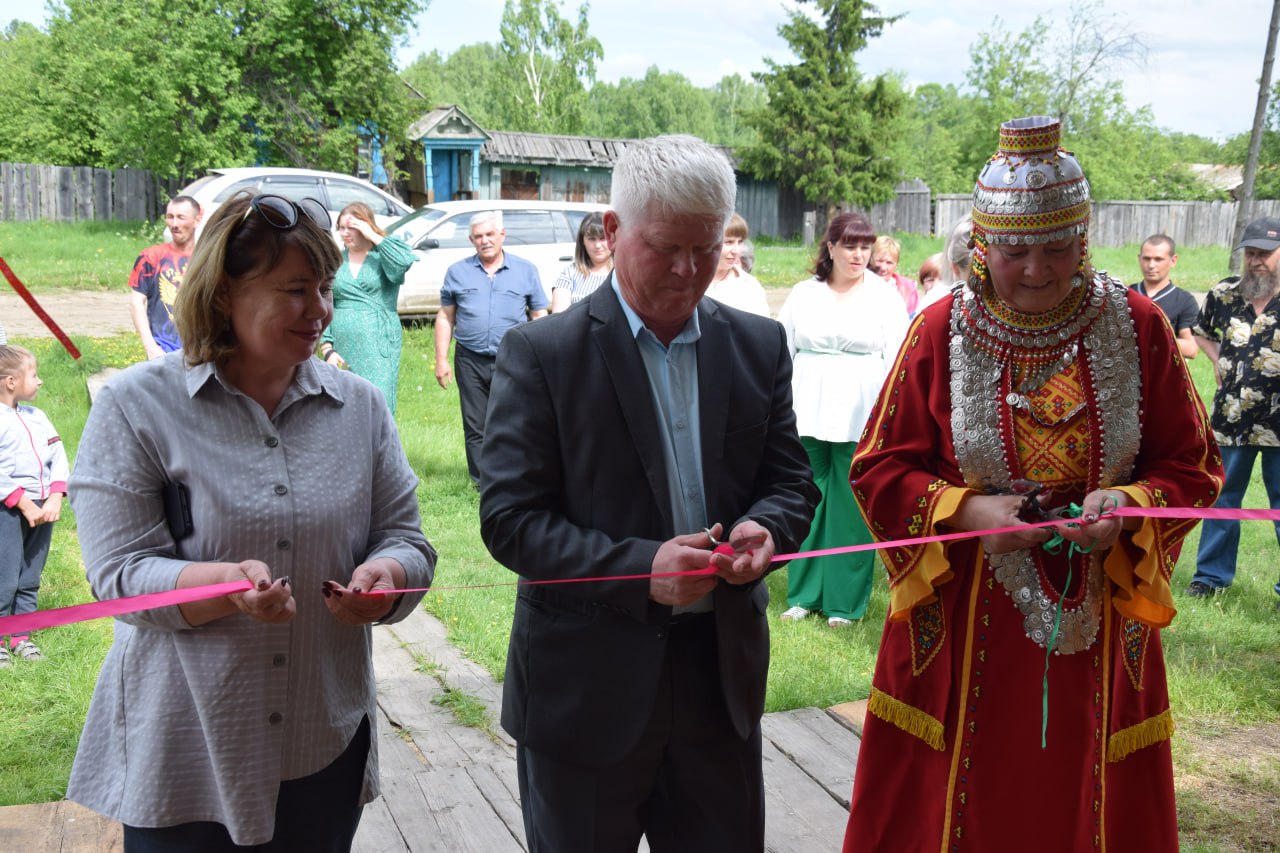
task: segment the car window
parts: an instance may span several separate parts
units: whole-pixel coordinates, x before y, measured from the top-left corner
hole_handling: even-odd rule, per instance
[[[325,205],[331,210],[336,210],[331,205],[327,204],[322,186],[317,178],[309,178],[293,176],[269,177],[262,179],[261,192],[280,195],[294,201],[307,197],[315,199]]]
[[[553,215],[557,236],[557,242],[575,242],[581,222],[586,217],[586,211],[554,211]]]
[[[512,245],[539,245],[557,242],[555,229],[550,212],[532,211],[504,211],[503,216],[503,226],[506,233],[506,243]]]
[[[376,216],[398,216],[402,212],[396,209],[386,198],[369,188],[349,182],[330,179],[327,183],[329,198],[334,210],[339,211],[349,204],[357,202],[362,202],[368,205]]]
[[[471,244],[468,238],[469,234],[469,215],[456,215],[443,221],[428,233],[429,238],[439,241],[439,248],[470,248]]]
[[[445,211],[425,207],[399,219],[387,229],[388,235],[395,236],[411,245],[437,221],[445,216]]]
[[[218,203],[225,202],[237,193],[244,190],[256,190],[260,183],[261,177],[254,177],[239,180],[226,187],[214,197],[213,202]]]

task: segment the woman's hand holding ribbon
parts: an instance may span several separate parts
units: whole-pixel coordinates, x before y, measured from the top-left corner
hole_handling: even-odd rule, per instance
[[[357,566],[348,585],[344,586],[335,581],[325,581],[322,588],[325,603],[333,617],[343,624],[358,625],[373,623],[387,615],[393,608],[399,597],[394,595],[368,595],[363,593],[373,590],[401,590],[405,584],[404,570],[398,561],[388,558],[378,558]]]
[[[998,529],[1026,524],[1021,514],[1026,504],[1026,498],[1018,495],[987,495],[974,493],[964,498],[958,510],[947,522],[952,527],[962,531],[977,531]],[[1052,534],[1048,529],[1028,527],[1028,530],[984,535],[979,538],[986,554],[1001,554],[1025,548],[1037,547],[1051,538]],[[1035,497],[1047,496],[1047,492],[1042,492]]]
[[[231,564],[225,578],[226,581],[247,580],[254,584],[253,588],[242,593],[231,594],[227,597],[241,612],[253,619],[269,624],[283,624],[291,621],[296,614],[296,605],[288,576],[273,580],[270,568],[263,562],[256,560],[247,560],[237,564]]]
[[[1126,519],[1108,514],[1113,510],[1131,505],[1127,494],[1119,490],[1099,489],[1088,494],[1081,505],[1081,515],[1075,522],[1061,524],[1054,529],[1063,539],[1076,545],[1083,550],[1088,551],[1109,549],[1114,545],[1125,525]],[[1134,528],[1140,523],[1140,519],[1133,519],[1129,526]]]

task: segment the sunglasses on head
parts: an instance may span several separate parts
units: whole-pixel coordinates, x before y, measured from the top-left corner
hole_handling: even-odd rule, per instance
[[[300,214],[304,214],[325,231],[331,230],[332,221],[327,209],[318,201],[307,196],[296,202],[279,195],[269,194],[261,194],[253,197],[242,219],[241,224],[255,211],[268,225],[281,230],[290,230],[297,226]]]

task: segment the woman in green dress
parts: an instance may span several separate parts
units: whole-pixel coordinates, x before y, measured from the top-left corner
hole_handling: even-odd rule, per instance
[[[381,390],[392,413],[396,410],[396,397],[402,340],[402,330],[397,311],[398,294],[406,272],[417,257],[405,243],[386,236],[378,226],[371,210],[366,204],[358,202],[344,207],[338,218],[338,233],[344,247],[344,262],[336,274],[333,285],[334,319],[322,337],[320,354],[324,361],[343,367],[370,381]]]

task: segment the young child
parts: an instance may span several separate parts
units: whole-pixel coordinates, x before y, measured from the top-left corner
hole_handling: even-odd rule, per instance
[[[49,550],[53,523],[59,519],[69,466],[61,439],[47,417],[38,408],[23,404],[34,400],[41,385],[34,354],[20,346],[0,345],[0,504],[0,617],[35,611],[40,578]],[[42,653],[28,635],[10,636],[8,648],[0,638],[0,668],[10,666],[11,655],[29,661],[44,659]]]

